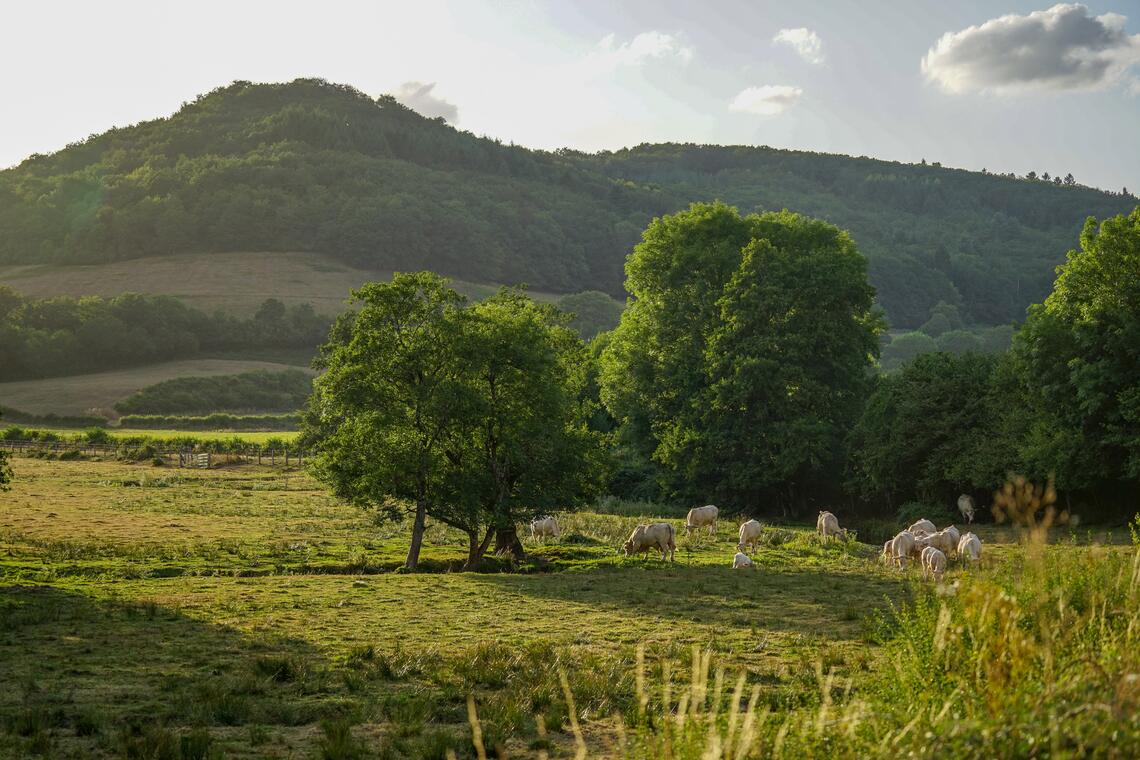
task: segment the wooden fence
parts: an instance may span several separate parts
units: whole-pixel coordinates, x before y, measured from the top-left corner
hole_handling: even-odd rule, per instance
[[[272,449],[251,445],[242,449],[216,451],[188,448],[167,448],[146,443],[143,448],[148,449],[147,458],[161,458],[168,464],[191,468],[208,468],[221,464],[253,464],[276,466],[300,466],[304,463],[305,453],[302,449]],[[61,441],[0,440],[0,450],[7,451],[19,456],[35,456],[45,452],[57,456],[74,452],[78,455],[92,457],[115,458],[128,451],[137,453],[141,450],[137,445],[99,444],[77,441],[66,442]]]

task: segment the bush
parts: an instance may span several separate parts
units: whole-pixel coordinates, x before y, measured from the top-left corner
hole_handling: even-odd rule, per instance
[[[120,414],[208,414],[213,412],[240,411],[288,412],[302,408],[312,389],[312,377],[301,369],[273,372],[259,370],[233,375],[201,377],[182,377],[161,382],[142,389],[114,406]]]
[[[922,502],[913,501],[907,502],[900,506],[896,513],[900,530],[923,518],[931,520],[938,526],[943,527],[953,523],[959,516],[956,511],[952,510],[948,507],[940,506]]]
[[[156,415],[128,414],[120,418],[120,426],[124,428],[150,429],[205,430],[241,430],[246,431],[259,430],[292,431],[297,429],[301,423],[299,414],[261,415],[237,415],[225,413],[215,413],[202,416]]]

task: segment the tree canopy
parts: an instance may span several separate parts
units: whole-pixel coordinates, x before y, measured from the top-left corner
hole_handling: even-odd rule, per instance
[[[689,498],[717,498],[738,509],[759,509],[766,498],[789,506],[789,499],[803,500],[816,483],[836,477],[842,469],[841,444],[845,431],[858,415],[872,362],[877,355],[880,324],[872,309],[873,291],[866,279],[866,264],[848,235],[831,225],[787,212],[741,216],[735,208],[720,203],[692,205],[688,210],[653,221],[627,263],[627,288],[633,296],[602,356],[602,398],[620,426],[620,438],[659,464],[669,492]]]
[[[1054,290],[1044,302],[1031,308],[1025,325],[1015,340],[1015,353],[1023,377],[1026,399],[1035,421],[1027,433],[1025,459],[1034,469],[1054,472],[1061,488],[1089,487],[1099,481],[1136,481],[1140,476],[1140,206],[1129,213],[1100,221],[1088,219],[1080,236],[1081,248],[1069,252],[1066,263],[1059,270]]]
[[[320,356],[325,372],[316,382],[305,425],[305,435],[318,454],[312,470],[341,497],[362,506],[376,508],[385,519],[400,516],[402,500],[414,503],[413,531],[406,567],[415,568],[427,516],[466,532],[470,543],[468,567],[476,565],[496,535],[503,550],[518,552],[513,525],[554,507],[572,507],[593,491],[600,479],[600,438],[588,429],[583,387],[587,379],[584,345],[553,306],[540,306],[520,292],[509,290],[470,306],[437,275],[397,274],[390,283],[372,283],[353,293],[359,309],[341,316]]]

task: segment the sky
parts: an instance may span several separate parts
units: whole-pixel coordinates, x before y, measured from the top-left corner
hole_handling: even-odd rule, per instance
[[[424,0],[397,2],[214,0],[167,2],[38,0],[0,5],[0,167],[14,165],[32,153],[47,153],[106,129],[170,114],[197,95],[236,80],[276,82],[311,76],[351,85],[373,96],[388,93],[429,116],[443,116],[456,127],[533,148],[595,151],[660,141],[761,145],[1009,172],[1072,173],[1080,183],[1110,189],[1140,189],[1140,0],[1051,5],[1047,2],[944,0],[725,0],[533,1]]]

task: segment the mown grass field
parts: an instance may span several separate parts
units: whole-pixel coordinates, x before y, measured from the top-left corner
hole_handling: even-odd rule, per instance
[[[717,536],[680,537],[676,563],[619,557],[615,550],[640,518],[590,513],[562,516],[562,539],[528,546],[531,558],[514,572],[457,573],[465,548],[460,535],[434,524],[428,530],[421,574],[392,573],[404,559],[407,525],[376,524],[367,513],[336,503],[303,472],[241,467],[207,471],[172,470],[110,462],[60,462],[16,458],[14,488],[0,499],[0,757],[417,757],[474,756],[467,701],[473,695],[485,745],[513,757],[574,757],[573,714],[591,756],[666,757],[683,746],[681,732],[667,751],[656,742],[664,726],[652,713],[669,704],[666,726],[687,709],[676,701],[704,656],[728,671],[726,693],[738,672],[746,674],[761,721],[751,756],[803,756],[807,746],[795,719],[826,734],[862,692],[877,694],[894,651],[880,633],[891,608],[927,597],[916,572],[888,569],[877,560],[877,548],[851,541],[822,544],[805,528],[770,528],[752,571],[731,571],[736,522],[723,520]],[[948,581],[1013,573],[1026,559],[1007,531],[983,529],[988,568],[969,572],[954,567]],[[645,651],[647,682],[644,699],[636,677],[639,647]],[[1079,562],[1085,549],[1067,545],[1049,548]],[[850,744],[830,748],[839,756],[872,756]],[[569,710],[559,676],[565,674],[575,710]]]
[[[311,303],[319,314],[335,315],[344,310],[349,291],[369,281],[390,279],[392,272],[359,269],[320,254],[293,252],[225,252],[152,257],[88,265],[25,265],[0,267],[0,284],[7,285],[25,295],[41,297],[98,295],[112,297],[127,292],[174,295],[189,305],[209,313],[218,310],[242,316],[251,316],[266,298],[275,298],[289,305]],[[453,286],[470,298],[484,298],[494,293],[499,285],[454,281]],[[533,296],[540,300],[554,300],[557,295],[534,292]]]
[[[257,370],[278,371],[307,368],[273,361],[229,358],[203,358],[168,362],[90,374],[0,383],[0,404],[30,414],[82,415],[92,409],[111,409],[115,404],[141,389],[159,382],[179,377],[228,375]]]

